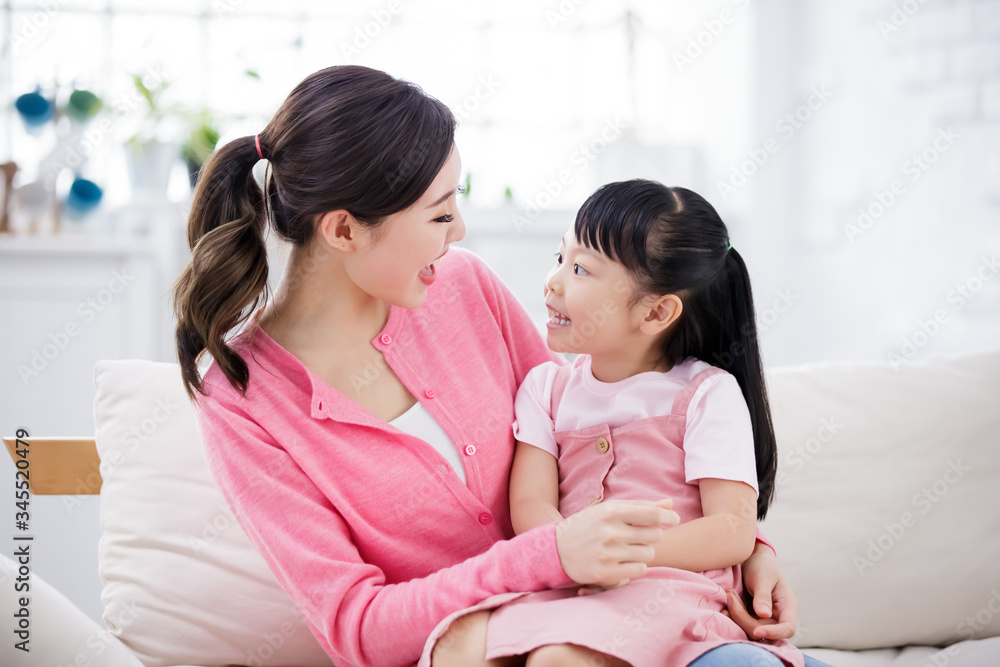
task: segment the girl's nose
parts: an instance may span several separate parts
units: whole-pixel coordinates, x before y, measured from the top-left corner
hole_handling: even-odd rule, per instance
[[[546,297],[550,290],[557,292],[562,288],[557,278],[558,271],[558,267],[556,267],[551,270],[547,276],[543,286],[543,295]]]

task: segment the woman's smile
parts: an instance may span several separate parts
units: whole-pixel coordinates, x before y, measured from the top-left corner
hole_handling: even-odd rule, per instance
[[[434,281],[436,277],[436,267],[437,265],[448,251],[447,249],[440,256],[429,264],[425,266],[419,271],[418,275],[421,281],[426,285],[431,285]]]

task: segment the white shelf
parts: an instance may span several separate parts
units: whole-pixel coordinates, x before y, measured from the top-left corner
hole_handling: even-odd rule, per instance
[[[142,254],[155,254],[158,250],[154,239],[151,235],[119,236],[92,234],[80,232],[64,232],[56,234],[0,234],[0,256],[107,256],[120,256]]]

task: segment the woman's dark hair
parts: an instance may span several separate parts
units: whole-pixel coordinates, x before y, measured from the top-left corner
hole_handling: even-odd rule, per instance
[[[263,191],[251,172],[259,158],[254,136],[241,137],[220,147],[209,157],[200,174],[188,220],[188,241],[193,257],[174,285],[174,309],[177,320],[175,340],[185,388],[192,401],[196,391],[204,394],[196,363],[207,349],[232,385],[245,397],[249,376],[246,362],[228,346],[225,337],[235,327],[245,322],[256,307],[268,299],[268,269],[264,233],[269,221],[280,238],[302,247],[313,237],[316,221],[326,212],[344,208],[367,229],[377,228],[388,216],[414,204],[434,180],[452,150],[456,119],[448,108],[415,85],[370,68],[358,66],[332,66],[313,73],[297,84],[259,136],[260,148],[270,167]]]
[[[692,356],[730,372],[738,382],[749,409],[753,429],[758,485],[757,516],[763,520],[774,494],[776,471],[776,446],[758,343],[749,273],[738,251],[729,248],[729,232],[714,208],[702,196],[682,187],[668,187],[654,181],[638,179],[602,185],[583,205],[575,219],[575,235],[579,243],[601,252],[625,266],[635,282],[630,305],[636,305],[644,295],[676,294],[682,301],[681,315],[670,326],[660,348],[663,360],[672,366]]]

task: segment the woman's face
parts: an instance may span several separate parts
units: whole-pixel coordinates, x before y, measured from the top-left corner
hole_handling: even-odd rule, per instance
[[[408,208],[390,216],[374,232],[366,231],[359,240],[358,249],[345,264],[345,268],[353,281],[367,293],[384,301],[406,308],[417,308],[425,300],[428,286],[434,282],[436,275],[436,263],[447,251],[450,243],[461,240],[465,235],[465,225],[457,206],[457,192],[462,162],[457,147],[453,146],[451,154],[431,184],[418,201]]]

